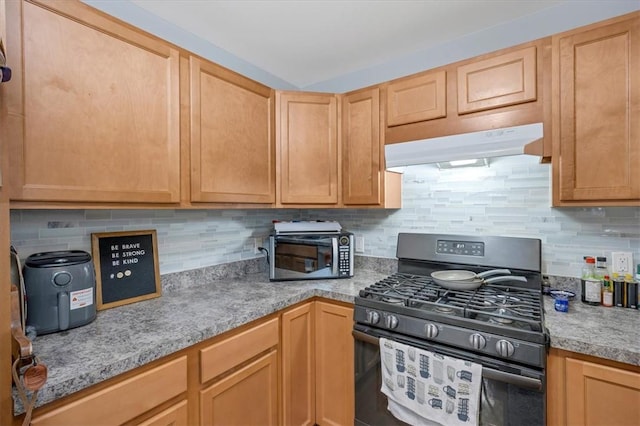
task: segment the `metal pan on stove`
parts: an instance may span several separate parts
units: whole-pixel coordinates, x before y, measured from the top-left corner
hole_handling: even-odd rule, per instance
[[[431,276],[437,284],[445,288],[453,290],[471,290],[476,289],[482,285],[485,284],[508,281],[516,281],[527,282],[527,278],[522,276],[506,275],[489,278],[477,278],[472,280],[462,281],[442,279],[438,277],[439,273],[445,271],[439,271],[431,274]]]
[[[510,275],[511,271],[508,269],[493,269],[480,273],[476,274],[475,272],[468,270],[443,270],[432,273],[431,276],[435,279],[446,281],[454,281],[458,282],[465,281],[473,281],[477,279],[483,279],[489,276],[501,274],[502,275]]]

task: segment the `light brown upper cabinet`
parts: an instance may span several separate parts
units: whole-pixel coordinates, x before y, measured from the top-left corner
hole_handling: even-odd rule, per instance
[[[531,46],[524,49],[506,53],[501,55],[459,66],[457,70],[458,113],[462,114],[531,101],[536,99],[536,46]]]
[[[363,91],[343,96],[342,121],[343,138],[342,143],[343,152],[342,159],[342,189],[343,201],[344,205],[370,204],[379,205],[382,193],[381,177],[382,172],[380,167],[383,147],[380,138],[380,97],[378,88]]]
[[[443,69],[438,71],[423,73],[408,78],[395,81],[387,86],[387,125],[393,126],[439,118],[446,116],[446,73]]]
[[[282,205],[335,205],[339,202],[338,193],[339,171],[339,151],[337,121],[337,99],[335,94],[295,92],[276,92],[276,138],[277,142],[276,181],[277,204]]]
[[[551,114],[550,98],[551,94],[551,38],[548,37],[450,64],[383,84],[386,92],[386,119],[385,144],[389,144],[542,122],[549,123]],[[548,160],[551,156],[551,130],[545,125],[543,140],[528,150]]]
[[[273,121],[274,91],[269,88],[207,61],[190,56],[190,92],[191,202],[267,203],[275,203],[275,151]]]
[[[553,203],[557,206],[579,205],[640,205],[640,11],[625,16],[553,36]]]
[[[7,2],[7,49],[14,74],[11,83],[6,85],[7,123],[10,144],[11,172],[11,200],[29,200],[54,202],[141,203],[178,203],[180,199],[180,112],[179,51],[169,45],[107,17],[80,2],[14,2]]]
[[[378,86],[352,92],[343,96],[341,113],[342,125],[342,195],[343,205],[360,207],[369,206],[377,206],[387,208],[401,208],[401,174],[385,172],[383,136],[384,132],[384,122],[381,107],[381,90]]]

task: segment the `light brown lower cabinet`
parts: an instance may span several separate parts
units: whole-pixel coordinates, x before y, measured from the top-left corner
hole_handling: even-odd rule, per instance
[[[61,425],[134,425],[155,426],[214,425],[349,425],[354,423],[354,402],[353,339],[351,335],[353,320],[353,306],[324,300],[311,300],[185,349],[149,366],[144,366],[103,383],[38,408],[34,412],[32,424],[36,426]],[[14,426],[21,423],[21,417],[14,417]]]
[[[547,412],[547,425],[579,425],[583,426],[610,425],[620,426],[640,424],[640,367],[613,362],[594,357],[559,350],[551,349],[548,359]]]
[[[81,398],[40,415],[36,414],[33,418],[31,424],[35,426],[56,425],[70,426],[75,425],[116,425],[131,421],[170,400],[187,391],[187,356],[182,356],[141,372],[120,382],[93,392]],[[161,416],[151,423],[140,423],[157,425],[164,424],[170,424],[170,413],[163,412],[166,416]],[[175,416],[179,419],[185,419],[182,413],[175,412]],[[174,408],[179,411],[179,406]]]
[[[347,425],[354,423],[354,400],[353,339],[351,333],[353,325],[353,307],[322,301],[314,301],[284,312],[282,316],[282,337],[281,341],[283,373],[283,424],[288,425]]]
[[[266,425],[274,425],[278,423],[279,414],[278,405],[278,363],[279,319],[274,318],[259,322],[258,324],[199,350],[199,370],[200,382],[204,387],[199,393],[199,425]]]
[[[260,425],[268,426],[278,424],[277,381],[278,383],[277,350],[272,351],[217,382],[200,392],[200,425],[224,425],[231,426]]]

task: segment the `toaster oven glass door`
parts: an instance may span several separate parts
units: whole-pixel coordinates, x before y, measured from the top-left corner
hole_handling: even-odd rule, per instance
[[[279,236],[275,237],[272,248],[273,252],[272,260],[273,275],[274,279],[300,279],[337,277],[338,273],[338,245],[337,238],[333,236],[305,236]]]

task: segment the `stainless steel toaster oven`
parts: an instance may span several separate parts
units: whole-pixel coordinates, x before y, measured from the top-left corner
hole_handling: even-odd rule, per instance
[[[269,264],[271,281],[318,279],[347,278],[354,276],[354,250],[355,244],[353,234],[348,232],[338,232],[336,233],[301,233],[281,235],[275,234],[270,235],[269,244]]]

